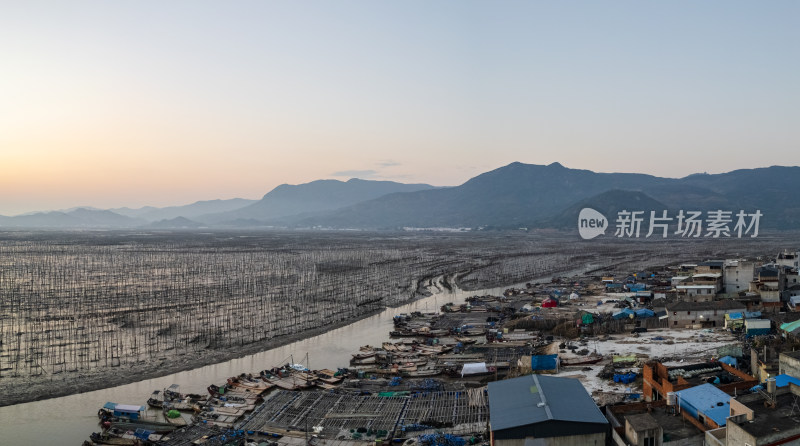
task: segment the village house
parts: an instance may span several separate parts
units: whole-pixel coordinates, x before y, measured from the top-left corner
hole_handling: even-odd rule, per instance
[[[763,309],[768,312],[778,312],[783,305],[781,299],[781,293],[783,290],[783,268],[772,266],[763,266],[757,270],[757,279],[751,282],[749,291],[756,292],[760,295]]]
[[[605,414],[612,426],[612,444],[619,446],[643,446],[647,445],[662,446],[677,445],[675,446],[703,445],[703,432],[694,425],[687,422],[677,415],[677,407],[667,405],[666,399],[655,402],[641,402],[606,406]]]
[[[800,252],[794,251],[794,252],[787,249],[784,249],[776,258],[775,264],[781,266],[785,266],[796,269],[800,269]]]
[[[700,302],[691,302],[681,301],[667,305],[668,321],[669,328],[699,328],[724,327],[725,315],[729,313],[742,312],[746,310],[746,306],[738,302],[729,300],[721,300],[723,301]]]
[[[800,424],[797,420],[800,409],[800,387],[795,384],[791,384],[783,388],[769,387],[764,391],[752,394],[745,394],[729,400],[729,412],[725,427],[706,431],[705,444],[712,446],[752,446],[790,444],[800,444]]]
[[[750,283],[756,278],[756,262],[743,259],[734,259],[732,260],[726,260],[723,272],[723,284],[724,292],[729,295],[735,295],[741,292],[745,292],[749,290]]]
[[[800,378],[800,350],[796,351],[779,353],[779,374],[785,374],[793,377]]]
[[[722,277],[725,260],[709,260],[704,262],[699,263],[695,268],[695,274],[718,274]]]
[[[730,404],[731,396],[725,392],[711,384],[704,384],[675,392],[679,410],[682,417],[704,431],[724,427],[727,423],[727,418],[730,413]]]

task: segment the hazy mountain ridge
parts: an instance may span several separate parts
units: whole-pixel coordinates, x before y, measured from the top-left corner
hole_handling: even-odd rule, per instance
[[[473,227],[488,226],[505,228],[528,227],[562,227],[559,215],[578,203],[591,204],[591,199],[607,191],[618,190],[643,193],[647,198],[664,205],[663,210],[697,210],[705,212],[719,209],[732,212],[761,210],[764,215],[762,228],[791,229],[800,227],[800,204],[795,203],[791,192],[794,180],[800,173],[800,167],[774,167],[739,170],[721,174],[701,174],[675,179],[628,173],[598,173],[587,170],[570,169],[556,163],[547,166],[514,163],[477,176],[459,186],[435,191],[422,191],[411,194],[393,194],[311,218],[300,219],[296,224],[306,226],[393,228],[406,226],[421,227]],[[603,197],[605,208],[621,209],[627,207],[624,197]],[[617,199],[617,203],[607,202],[611,198]]]
[[[118,228],[137,227],[147,222],[146,221],[121,215],[107,210],[99,210],[84,208],[79,208],[67,212],[57,211],[36,213],[10,217],[0,217],[0,226],[4,227],[25,228]]]
[[[714,210],[762,212],[762,228],[795,229],[800,227],[800,205],[794,198],[795,179],[800,175],[800,167],[773,167],[738,170],[721,174],[695,174],[679,179],[632,173],[598,173],[588,170],[570,169],[556,163],[547,166],[513,163],[476,176],[456,187],[437,188],[429,185],[353,179],[346,182],[335,180],[318,180],[303,184],[278,186],[257,201],[240,199],[199,201],[190,205],[161,208],[144,207],[137,210],[121,208],[115,211],[80,208],[64,212],[47,212],[0,218],[0,226],[43,228],[120,228],[125,227],[164,228],[231,227],[306,227],[388,229],[407,227],[444,227],[553,228],[564,229],[572,227],[581,207],[591,207],[609,215],[621,210],[697,210],[705,212]],[[220,212],[202,213],[205,209],[227,209]]]
[[[153,222],[164,220],[169,220],[181,217],[188,219],[192,219],[210,213],[218,213],[231,211],[242,208],[258,201],[258,200],[235,198],[233,199],[221,199],[198,201],[187,205],[171,206],[159,208],[151,206],[147,206],[137,209],[123,208],[109,209],[113,212],[123,215],[136,218],[141,218]]]
[[[261,200],[234,211],[199,216],[196,220],[209,223],[220,224],[232,221],[252,220],[263,221],[273,221],[284,217],[310,215],[337,209],[397,192],[411,192],[434,189],[434,186],[423,184],[408,184],[386,181],[351,179],[345,182],[337,180],[318,180],[298,185],[283,184],[268,192]]]

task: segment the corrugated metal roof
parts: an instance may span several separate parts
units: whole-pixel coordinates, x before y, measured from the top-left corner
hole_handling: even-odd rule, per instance
[[[608,422],[579,380],[570,378],[560,378],[542,375],[530,375],[521,377],[489,383],[488,387],[491,425],[494,431],[524,426],[552,420],[574,422],[607,424]]]

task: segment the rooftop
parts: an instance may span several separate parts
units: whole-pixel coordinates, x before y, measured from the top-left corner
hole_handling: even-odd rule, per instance
[[[723,427],[726,423],[726,419],[730,414],[730,402],[731,396],[720,390],[712,384],[705,384],[676,392],[679,404],[683,409],[687,405],[694,407],[698,412],[703,414],[707,418],[712,420],[718,425]]]
[[[615,417],[624,425],[626,419],[637,414],[648,414],[663,430],[665,437],[669,437],[669,441],[677,441],[693,439],[698,440],[693,444],[701,444],[704,434],[692,424],[685,421],[682,417],[676,416],[666,407],[655,407],[649,413],[643,410],[636,412],[618,413],[619,409],[625,410],[626,405],[610,406],[606,409],[615,413]]]
[[[769,407],[765,407],[763,397],[757,398],[745,398],[743,397],[739,400],[755,413],[753,421],[745,421],[741,423],[737,423],[741,428],[750,434],[758,438],[770,434],[774,434],[778,432],[784,433],[783,437],[800,434],[800,410],[795,409],[792,415],[792,407],[796,399],[800,400],[800,397],[790,393],[777,394],[777,407],[773,409]]]
[[[626,421],[630,424],[633,429],[638,432],[643,430],[658,429],[660,426],[656,419],[648,413],[639,414],[629,415],[625,416]]]
[[[579,380],[568,378],[561,378],[535,374],[489,383],[488,388],[490,412],[492,416],[492,430],[496,431],[534,424],[552,420],[587,423],[608,424],[606,420],[593,400]]]
[[[800,359],[800,350],[796,350],[798,351],[784,352],[782,352],[781,355],[784,355],[794,359]]]

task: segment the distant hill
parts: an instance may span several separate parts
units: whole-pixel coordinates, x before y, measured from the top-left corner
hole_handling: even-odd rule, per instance
[[[422,190],[431,190],[435,187],[425,184],[406,184],[388,181],[380,181],[352,179],[345,182],[334,180],[320,180],[298,185],[280,185],[268,193],[260,200],[238,210],[200,216],[197,220],[216,224],[238,221],[266,222],[290,216],[315,214],[336,209],[397,192],[412,192]]]
[[[301,220],[298,224],[343,227],[355,227],[366,226],[380,228],[411,226],[417,227],[460,226],[476,227],[483,226],[514,227],[528,226],[547,217],[551,217],[576,202],[610,189],[628,189],[639,190],[650,185],[669,184],[672,180],[641,174],[608,174],[576,169],[568,169],[557,163],[546,166],[514,163],[480,175],[456,187],[402,194],[393,194],[349,207],[327,214]]]
[[[67,212],[56,211],[52,212],[42,212],[10,217],[0,217],[0,227],[23,228],[122,228],[139,226],[145,222],[139,219],[123,216],[110,211],[82,208],[78,208]]]
[[[187,219],[193,219],[206,214],[228,212],[245,207],[258,201],[254,200],[238,198],[224,200],[220,199],[213,200],[199,201],[192,204],[159,208],[148,206],[137,209],[124,208],[112,209],[110,210],[119,214],[154,222],[162,220],[170,220],[179,217],[183,217]]]

